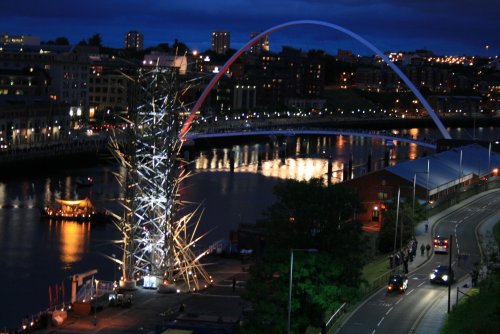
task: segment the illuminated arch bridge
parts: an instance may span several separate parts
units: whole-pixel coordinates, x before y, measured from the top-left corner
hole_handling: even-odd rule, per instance
[[[298,129],[296,130],[261,130],[239,131],[233,131],[218,133],[188,133],[183,137],[187,140],[192,140],[214,138],[234,137],[253,136],[286,136],[307,135],[330,136],[341,135],[382,139],[388,141],[393,141],[416,144],[416,145],[432,149],[436,149],[436,144],[414,139],[402,137],[391,136],[373,133],[348,131],[336,130],[308,130]]]
[[[273,27],[257,35],[242,47],[220,68],[219,72],[213,77],[196,102],[191,110],[190,115],[183,126],[180,132],[180,137],[184,137],[188,132],[195,117],[201,106],[218,81],[228,70],[231,65],[235,61],[249,48],[263,38],[270,34],[288,27],[298,25],[313,25],[327,27],[341,32],[357,40],[367,47],[385,61],[388,66],[395,72],[414,94],[427,111],[438,128],[444,139],[451,139],[450,135],[437,115],[423,96],[411,81],[386,55],[371,43],[362,37],[347,29],[338,25],[327,22],[315,20],[298,20],[284,23]]]

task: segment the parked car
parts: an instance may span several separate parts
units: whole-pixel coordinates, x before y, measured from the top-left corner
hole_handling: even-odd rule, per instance
[[[404,274],[395,274],[390,276],[388,281],[387,288],[387,292],[390,293],[394,291],[397,291],[403,293],[407,290],[408,283],[408,279],[406,275]]]
[[[433,271],[430,275],[430,281],[431,283],[442,284],[452,284],[454,279],[454,274],[452,269],[447,266],[442,265],[438,265]]]

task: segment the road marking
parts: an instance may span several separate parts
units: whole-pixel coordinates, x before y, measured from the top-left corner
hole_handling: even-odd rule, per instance
[[[399,304],[402,300],[403,299],[399,299],[395,304],[395,305]]]
[[[386,316],[392,311],[393,307],[392,307],[386,312]]]
[[[382,318],[377,325],[377,327],[379,327],[381,323],[382,323],[385,318],[386,317],[382,317]]]
[[[375,328],[372,332],[372,334],[374,334],[376,332]]]
[[[409,291],[406,295],[410,295],[415,289],[413,289]]]
[[[419,287],[423,285],[424,283],[425,285],[425,281],[424,281],[417,286],[418,287]]]
[[[220,298],[218,297],[229,298],[240,298],[240,296],[238,295],[225,295],[215,294],[197,293],[195,291],[194,295],[200,295],[208,297],[215,297]]]

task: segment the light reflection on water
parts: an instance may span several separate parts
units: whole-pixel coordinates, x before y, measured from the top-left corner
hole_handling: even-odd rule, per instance
[[[259,173],[264,176],[282,179],[290,178],[302,181],[314,178],[323,178],[325,183],[330,161],[332,172],[332,183],[339,182],[344,179],[344,172],[347,168],[350,159],[353,164],[352,176],[356,176],[384,167],[384,158],[386,151],[390,158],[389,164],[393,165],[399,160],[415,159],[431,150],[419,147],[415,144],[400,143],[394,141],[392,147],[386,147],[384,140],[352,136],[338,136],[296,137],[276,138],[252,144],[236,145],[229,147],[213,148],[209,150],[199,152],[194,159],[194,166],[196,170],[205,172],[210,171],[214,172],[229,171],[232,165],[235,173]],[[399,134],[418,139],[422,130],[415,129],[392,131],[395,135]],[[371,155],[372,165],[368,167],[367,162]]]
[[[73,264],[82,260],[83,257],[88,248],[90,233],[90,223],[86,222],[63,221],[51,220],[48,221],[48,227],[49,231],[55,230],[54,237],[58,239],[59,245],[59,258],[64,270],[71,270]]]

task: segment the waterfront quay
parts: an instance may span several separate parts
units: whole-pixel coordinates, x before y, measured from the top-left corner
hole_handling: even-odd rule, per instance
[[[106,305],[96,308],[97,312],[91,311],[90,315],[80,316],[70,311],[66,320],[62,325],[56,327],[52,325],[45,329],[36,331],[36,333],[46,334],[93,333],[126,334],[139,333],[163,333],[167,328],[186,329],[198,329],[203,328],[203,333],[235,333],[245,307],[245,303],[241,298],[248,275],[247,271],[248,267],[237,257],[227,257],[215,255],[210,255],[205,258],[204,265],[207,271],[213,278],[214,282],[212,286],[198,292],[184,293],[160,293],[156,290],[148,289],[139,286],[137,290],[120,292],[132,300],[131,305],[126,307]]]

